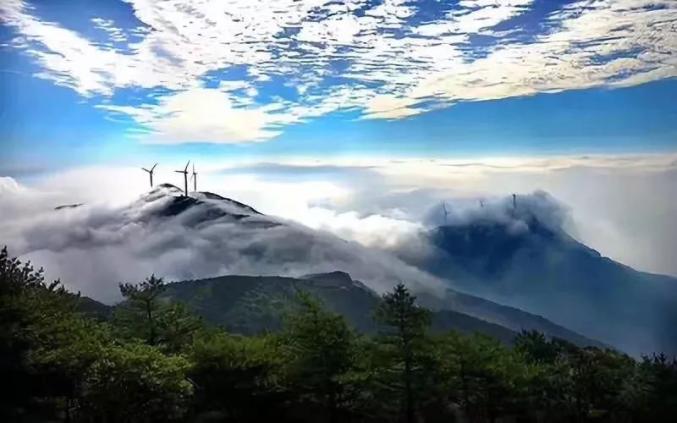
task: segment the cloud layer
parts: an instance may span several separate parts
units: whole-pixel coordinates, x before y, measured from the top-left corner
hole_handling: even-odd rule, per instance
[[[136,20],[122,23],[101,15],[86,23],[98,32],[83,33],[40,17],[40,11],[22,0],[6,0],[0,6],[0,18],[15,34],[9,45],[30,56],[39,67],[36,76],[71,89],[111,114],[122,115],[139,125],[143,140],[159,143],[198,142],[234,143],[268,140],[279,134],[286,126],[337,111],[355,111],[366,119],[398,119],[464,101],[477,101],[604,86],[609,87],[626,86],[677,76],[677,4],[673,1],[627,0],[574,1],[557,10],[541,10],[533,0],[465,1],[442,5],[397,0],[332,2],[279,0],[262,4],[250,1],[124,1]],[[133,103],[115,95],[128,89],[138,90],[139,96]],[[275,93],[281,85],[294,92],[283,96]]]
[[[213,191],[253,206],[260,211],[353,241],[344,248],[353,249],[356,243],[368,248],[414,256],[425,254],[426,246],[417,235],[422,230],[445,219],[439,205],[446,200],[451,214],[448,218],[461,221],[500,206],[514,192],[521,196],[540,189],[548,192],[565,206],[557,209],[555,226],[561,225],[570,234],[603,254],[640,270],[677,275],[673,252],[677,250],[677,227],[673,218],[677,213],[677,157],[668,155],[606,156],[431,161],[427,160],[345,159],[322,162],[302,160],[272,165],[268,163],[206,163],[199,166],[199,189]],[[124,208],[147,190],[147,175],[138,168],[96,168],[75,169],[44,177],[25,186],[9,178],[0,178],[0,240],[21,252],[37,252],[42,241],[69,259],[61,262],[45,250],[36,257],[37,262],[69,280],[88,269],[87,280],[97,280],[96,272],[110,272],[107,296],[115,294],[115,283],[124,277],[133,280],[153,271],[177,278],[205,276],[229,272],[290,272],[278,261],[270,259],[249,268],[218,257],[230,257],[224,240],[220,248],[213,247],[211,231],[218,237],[231,238],[225,226],[199,231],[194,240],[185,241],[176,249],[196,262],[175,259],[168,253],[143,255],[140,250],[159,251],[159,245],[174,240],[172,225],[156,230],[122,231],[115,223],[122,219]],[[106,248],[62,250],[59,239],[88,239],[99,235],[119,239]],[[162,163],[156,171],[155,183],[170,182],[178,184],[180,176],[170,171],[180,166]],[[86,202],[88,208],[54,212],[54,206]],[[299,272],[333,270],[299,266]],[[209,266],[203,263],[204,256],[214,260]],[[86,281],[76,285],[82,289],[87,286]],[[273,252],[285,258],[284,251]],[[114,265],[117,259],[127,265]],[[94,255],[86,260],[87,250]],[[138,259],[137,265],[128,264]]]
[[[568,233],[608,257],[641,270],[677,276],[677,267],[672,256],[677,249],[677,225],[674,220],[677,210],[677,156],[668,154],[658,155],[568,156],[542,158],[511,158],[452,160],[409,159],[395,160],[372,158],[318,161],[293,161],[285,166],[237,166],[213,181],[216,190],[220,180],[233,194],[272,213],[304,222],[312,227],[331,231],[349,239],[379,248],[405,243],[417,248],[410,235],[424,225],[431,215],[443,219],[438,205],[443,201],[453,202],[460,210],[477,208],[481,199],[486,202],[499,201],[512,193],[525,194],[544,189],[569,210],[570,215],[563,224]],[[310,181],[323,187],[300,197],[295,190]],[[231,185],[234,175],[243,173],[249,176]],[[255,183],[256,190],[249,190],[247,181]],[[288,205],[282,199],[295,197]],[[261,193],[279,193],[273,197]]]
[[[254,213],[251,209],[198,195],[199,202],[191,199],[189,207],[184,208],[180,189],[175,188],[161,188],[144,195],[127,206],[117,207],[100,203],[69,208],[45,210],[25,218],[17,215],[0,223],[0,233],[12,252],[45,268],[47,277],[61,278],[67,287],[99,300],[110,302],[118,300],[117,283],[124,281],[138,281],[153,273],[171,280],[182,280],[231,274],[301,276],[305,274],[344,270],[379,292],[387,290],[399,281],[405,280],[415,289],[435,292],[444,286],[439,280],[385,253],[369,249],[357,243],[346,241],[328,233],[315,231],[293,222]],[[5,180],[3,186],[10,186],[2,195],[3,203],[12,202],[19,207],[27,198],[11,194],[14,185]]]

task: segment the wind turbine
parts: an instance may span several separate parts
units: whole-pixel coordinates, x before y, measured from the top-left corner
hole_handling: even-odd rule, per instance
[[[187,198],[188,194],[188,172],[187,170],[190,163],[190,161],[188,161],[184,169],[185,170],[175,170],[176,173],[182,173],[184,176],[184,181],[185,195]]]
[[[153,186],[153,174],[154,170],[158,163],[155,163],[151,169],[149,170],[145,168],[142,168],[142,171],[143,170],[149,174],[150,179],[150,183],[151,189]]]
[[[446,206],[446,202],[443,202],[442,207],[443,207],[444,219],[444,223],[447,224],[447,217],[449,213]]]
[[[517,198],[516,194],[513,193],[512,195],[513,201],[513,209],[515,209],[516,211],[517,203]]]
[[[192,174],[191,178],[192,178],[194,185],[194,191],[197,192],[197,173],[195,170],[195,166],[193,162],[193,167]]]

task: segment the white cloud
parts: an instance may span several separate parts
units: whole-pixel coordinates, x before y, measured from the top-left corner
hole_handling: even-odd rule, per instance
[[[416,101],[408,98],[402,98],[389,95],[380,95],[369,100],[366,105],[365,114],[365,118],[395,119],[402,118],[420,113],[421,110],[411,106],[416,105]]]
[[[514,36],[524,29],[509,24],[512,19],[531,10],[534,0],[495,1],[491,0],[463,1],[419,22],[420,5],[415,2],[388,0],[372,5],[363,0],[326,4],[322,0],[268,2],[264,8],[252,1],[127,1],[142,27],[122,30],[106,17],[95,18],[92,23],[107,35],[96,41],[54,22],[42,21],[34,10],[20,0],[10,0],[0,3],[0,18],[19,34],[11,45],[30,54],[43,69],[36,75],[72,89],[111,110],[127,114],[149,128],[153,142],[188,142],[195,140],[218,142],[258,141],[271,138],[285,125],[303,121],[337,110],[356,109],[368,118],[398,119],[462,101],[478,101],[601,86],[627,86],[677,76],[677,4],[673,1],[633,0],[578,1],[562,7],[538,23],[540,29]],[[254,100],[262,86],[280,77],[298,87],[299,99],[282,101],[274,98],[258,105]],[[129,88],[162,89],[162,105],[157,105],[150,94],[143,104],[112,103],[98,98]],[[236,66],[245,66],[248,77],[229,81],[219,88],[229,94],[217,95],[205,89],[204,80]],[[219,105],[209,117],[203,117],[203,101]],[[200,124],[178,128],[186,122],[180,116],[202,118]],[[489,36],[490,41],[481,46],[471,43],[473,35]],[[253,120],[247,127],[232,122],[236,116]],[[165,114],[167,107],[177,113],[173,118]]]
[[[303,222],[312,227],[329,231],[369,246],[384,247],[406,240],[412,243],[411,233],[424,221],[432,206],[446,199],[466,199],[475,207],[483,197],[485,201],[515,193],[522,194],[545,190],[570,208],[574,226],[567,227],[575,237],[609,257],[642,270],[677,275],[677,267],[672,256],[677,247],[677,227],[673,218],[677,213],[677,157],[673,154],[647,155],[532,157],[432,160],[428,159],[393,160],[375,158],[288,161],[289,170],[300,178],[312,169],[335,168],[336,174],[320,176],[332,181],[334,191],[327,189],[318,190],[324,197],[297,197],[293,204],[275,207],[276,201],[294,191],[295,180],[282,183],[275,180],[287,174],[257,175],[256,195],[252,195],[244,182],[237,196],[255,204],[266,204],[262,209]],[[256,167],[248,169],[246,165],[242,172],[260,172]],[[353,175],[343,183],[337,182],[346,177],[346,173]],[[277,197],[259,193],[281,193]],[[226,176],[223,183],[229,185],[230,177]]]
[[[13,178],[9,177],[0,177],[0,193],[4,195],[10,195],[15,194],[19,192],[23,189]]]
[[[48,208],[34,214],[33,203],[26,198],[1,196],[0,206],[14,204],[16,208],[33,212],[0,221],[1,239],[8,244],[11,252],[45,267],[47,278],[62,278],[66,286],[103,301],[118,300],[117,283],[121,281],[137,281],[154,272],[171,280],[180,280],[231,274],[300,276],[305,274],[338,270],[346,271],[379,292],[389,289],[402,277],[416,289],[441,290],[443,286],[439,280],[386,253],[366,248],[357,243],[345,241],[325,232],[312,231],[302,225],[274,217],[253,215],[245,219],[204,214],[207,206],[198,205],[176,216],[158,217],[157,211],[165,208],[170,198],[144,197],[123,206],[116,206],[106,203],[91,203],[77,208],[58,210]],[[203,200],[220,210],[232,213],[235,206],[216,200]],[[246,209],[235,209],[236,214],[247,213]],[[33,192],[40,196],[40,190],[34,188]]]
[[[274,115],[269,114],[259,108],[246,108],[236,107],[228,94],[216,89],[196,88],[161,97],[156,105],[133,108],[103,105],[98,107],[111,111],[130,115],[144,128],[150,130],[150,135],[143,138],[145,142],[163,144],[194,142],[235,143],[266,140],[275,136],[279,133],[267,128],[274,123]]]
[[[677,227],[674,220],[677,210],[677,155],[650,155],[586,156],[492,158],[457,160],[410,159],[394,161],[386,158],[335,158],[324,160],[295,159],[272,166],[265,163],[211,162],[206,158],[198,159],[199,189],[216,192],[251,205],[261,212],[293,220],[313,228],[327,231],[367,246],[387,249],[394,245],[410,245],[413,253],[420,249],[413,234],[424,224],[431,207],[446,199],[464,199],[475,206],[482,197],[487,201],[514,193],[522,194],[545,190],[570,208],[575,230],[571,234],[609,257],[642,270],[677,275],[673,252],[677,249]],[[95,205],[104,201],[118,207],[129,202],[147,189],[147,175],[138,168],[96,167],[71,170],[42,177],[28,187],[22,187],[9,178],[0,179],[0,212],[6,225],[0,228],[0,238],[7,239],[7,231],[44,213],[51,213],[55,206],[82,202]],[[161,163],[156,170],[155,181],[180,184],[181,176],[173,173],[182,163]]]
[[[112,20],[100,18],[92,18],[91,21],[97,29],[98,28],[107,33],[111,41],[116,42],[125,42],[128,40],[127,36],[124,31],[116,27],[114,21]]]
[[[452,24],[453,32],[470,33],[478,33],[483,29],[490,28],[519,14],[528,10],[528,7],[532,5],[533,0],[510,0],[506,1],[484,0],[476,1],[460,1],[459,5],[468,9],[463,10],[459,13],[450,13]]]
[[[204,222],[205,210],[197,207],[176,216],[157,218],[153,211],[162,208],[162,200],[133,201],[147,186],[147,175],[137,168],[97,168],[75,169],[35,180],[26,187],[9,178],[0,178],[0,240],[9,245],[11,252],[46,268],[48,278],[61,277],[68,287],[103,301],[118,300],[117,282],[139,280],[154,272],[175,281],[229,274],[280,275],[296,276],[308,273],[344,270],[381,293],[401,279],[418,290],[437,290],[441,281],[405,263],[419,263],[430,254],[430,242],[420,231],[438,223],[459,224],[492,218],[511,224],[511,231],[529,230],[510,204],[510,192],[518,193],[519,210],[527,209],[552,228],[562,228],[603,254],[639,269],[677,275],[673,251],[677,250],[677,202],[677,154],[530,158],[526,157],[452,160],[365,158],[357,159],[291,160],[287,163],[200,162],[199,187],[242,201],[267,214],[283,216],[248,219],[218,218]],[[178,164],[162,164],[157,168],[156,183],[181,179],[172,171]],[[530,309],[537,306],[520,298],[499,297],[503,303]],[[590,326],[564,318],[563,323],[589,334]],[[86,202],[87,206],[53,211],[53,205]],[[447,200],[449,215],[444,217],[439,201]],[[529,194],[538,189],[548,190],[556,199],[541,193]],[[220,206],[232,212],[233,204]],[[540,308],[540,315],[554,312]]]

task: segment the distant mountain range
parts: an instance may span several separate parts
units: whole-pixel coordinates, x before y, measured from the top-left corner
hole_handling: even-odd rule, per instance
[[[379,329],[372,316],[380,300],[379,295],[362,283],[351,278],[347,273],[337,271],[328,273],[308,275],[300,278],[269,276],[230,276],[170,283],[161,297],[167,301],[184,303],[193,312],[209,323],[223,327],[229,331],[247,335],[282,329],[286,313],[292,311],[296,295],[302,291],[315,296],[330,310],[342,315],[353,328],[363,333],[375,333]],[[568,340],[578,345],[602,345],[597,342],[577,334],[537,316],[476,298],[450,292],[446,300],[430,296],[421,298],[420,304],[433,306],[431,329],[435,332],[454,330],[468,334],[477,332],[494,337],[507,344],[511,343],[517,333],[523,329],[537,329],[549,335]],[[80,309],[86,313],[104,318],[110,314],[113,308],[83,297]]]
[[[318,295],[332,310],[343,314],[358,330],[374,331],[371,313],[378,296],[402,280],[418,296],[420,303],[436,312],[434,327],[486,332],[508,342],[518,330],[533,329],[583,345],[605,343],[636,355],[658,351],[677,355],[677,279],[639,272],[604,257],[569,236],[563,227],[557,204],[544,193],[522,196],[514,201],[483,202],[472,212],[447,216],[445,207],[445,221],[420,234],[414,256],[397,251],[379,251],[290,221],[263,214],[248,205],[208,192],[193,192],[188,198],[174,185],[162,184],[124,208],[103,211],[85,206],[55,210],[56,217],[66,219],[30,232],[22,241],[27,250],[39,253],[33,261],[53,270],[66,281],[81,281],[96,297],[106,288],[112,297],[118,281],[138,281],[152,273],[180,282],[170,285],[167,296],[186,303],[207,320],[246,333],[279,328],[276,301],[289,297],[299,288]],[[215,275],[239,275],[210,278]],[[86,285],[95,279],[98,285]]]
[[[537,210],[528,204],[514,209],[505,202],[502,219],[480,214],[462,222],[436,227],[425,235],[433,247],[432,253],[419,260],[409,260],[410,263],[441,278],[452,281],[454,287],[468,293],[540,315],[585,335],[615,346],[627,352],[638,354],[659,351],[677,355],[677,278],[640,272],[605,257],[569,236],[560,225],[542,217]]]

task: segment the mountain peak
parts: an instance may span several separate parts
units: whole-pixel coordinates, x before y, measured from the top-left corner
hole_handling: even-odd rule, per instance
[[[508,233],[516,235],[534,230],[545,231],[555,234],[566,234],[565,228],[570,222],[569,209],[546,192],[541,190],[528,194],[514,194],[502,197],[474,199],[463,199],[443,202],[433,208],[428,215],[428,223],[434,227],[503,227]]]
[[[331,272],[310,274],[302,276],[301,279],[315,281],[313,282],[318,282],[328,287],[337,287],[346,289],[349,288],[356,288],[372,292],[372,290],[363,283],[361,281],[353,279],[350,274],[345,272],[336,270]]]
[[[421,260],[413,259],[411,263],[439,277],[453,282],[453,286],[461,291],[540,315],[575,331],[635,354],[645,353],[650,349],[677,352],[677,338],[666,334],[674,323],[677,286],[676,282],[663,282],[655,276],[641,273],[602,256],[567,233],[568,210],[543,191],[532,194],[499,199],[471,205],[448,203],[437,211],[446,212],[446,221],[433,227],[425,234],[433,247],[432,252]]]
[[[167,213],[162,213],[168,215],[174,215],[184,211],[194,205],[207,204],[211,204],[217,206],[223,206],[229,208],[231,213],[236,211],[232,208],[238,209],[237,213],[253,214],[262,215],[257,210],[248,205],[232,199],[207,191],[193,191],[186,197],[183,190],[172,184],[167,183],[163,183],[158,185],[142,196],[142,199],[146,202],[153,202],[168,197],[172,197],[167,208]]]
[[[154,187],[149,191],[141,197],[147,202],[151,202],[167,196],[179,196],[183,195],[183,190],[174,185],[167,183],[163,183]]]
[[[333,271],[331,272],[323,273],[319,273],[304,275],[302,279],[312,280],[316,280],[331,281],[339,283],[353,283],[353,279],[348,273],[341,271]]]
[[[250,206],[214,193],[195,191],[186,196],[184,191],[176,186],[168,183],[164,183],[156,186],[142,196],[128,207],[128,213],[142,219],[172,218],[177,217],[184,224],[190,226],[201,225],[208,222],[215,222],[220,219],[235,220],[243,220],[255,216],[263,217],[262,214]],[[255,224],[273,226],[277,225],[277,222],[259,222],[259,218],[254,221],[247,220],[247,224]]]

